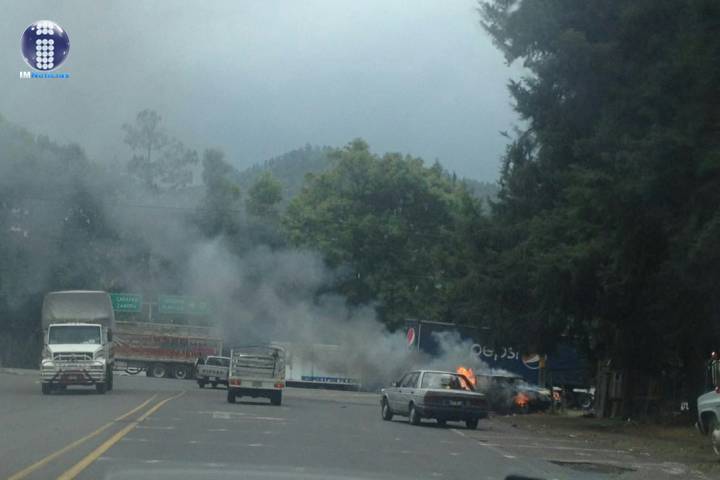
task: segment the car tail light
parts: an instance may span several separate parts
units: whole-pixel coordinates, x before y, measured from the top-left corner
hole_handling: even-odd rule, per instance
[[[276,388],[282,389],[285,386],[283,382],[276,382],[274,385],[275,389]]]
[[[239,379],[232,379],[229,381],[230,385],[236,386],[240,386],[241,384],[241,380]]]

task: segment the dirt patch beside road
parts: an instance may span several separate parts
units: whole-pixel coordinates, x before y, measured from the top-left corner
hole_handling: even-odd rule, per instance
[[[492,417],[493,419],[509,427],[532,433],[537,438],[558,439],[556,438],[573,439],[601,448],[612,448],[627,451],[650,460],[676,462],[687,466],[691,469],[703,472],[713,478],[720,477],[720,460],[715,457],[707,437],[702,435],[692,426],[665,426],[609,419],[585,418],[574,412],[567,414],[536,414]]]

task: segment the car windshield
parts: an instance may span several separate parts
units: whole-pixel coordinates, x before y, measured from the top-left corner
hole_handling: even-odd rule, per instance
[[[422,388],[435,389],[443,389],[458,390],[473,391],[474,389],[468,378],[458,374],[446,373],[425,372],[423,376],[421,386]]]
[[[48,344],[94,344],[99,345],[101,342],[101,327],[97,326],[69,326],[53,326],[49,327],[48,338]]]

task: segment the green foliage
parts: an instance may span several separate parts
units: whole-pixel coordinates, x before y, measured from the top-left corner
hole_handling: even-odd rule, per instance
[[[333,154],[334,168],[318,175],[308,175],[304,190],[291,202],[283,221],[291,243],[320,250],[331,266],[341,268],[344,274],[337,279],[336,290],[345,295],[352,304],[375,302],[381,317],[389,326],[398,326],[408,317],[428,319],[448,319],[452,313],[449,294],[453,285],[453,237],[463,203],[471,201],[463,186],[454,181],[438,166],[427,168],[420,159],[396,154],[374,155],[364,141],[358,139]]]
[[[264,172],[249,189],[246,201],[246,209],[249,214],[258,217],[272,218],[278,216],[278,204],[282,199],[282,185],[274,178],[270,172]]]
[[[504,245],[487,257],[489,277],[482,287],[498,319],[524,335],[524,344],[544,343],[547,349],[560,334],[571,333],[588,345],[596,357],[614,360],[614,366],[631,366],[656,376],[697,366],[703,351],[708,351],[712,342],[704,333],[714,332],[720,304],[713,266],[717,256],[709,243],[717,243],[717,211],[720,200],[717,133],[720,122],[718,103],[720,38],[716,33],[720,4],[710,0],[657,0],[593,2],[492,0],[479,3],[484,26],[509,61],[522,61],[529,74],[510,85],[516,108],[529,127],[519,132],[505,154],[498,201],[493,204],[495,241]]]
[[[205,195],[197,214],[196,222],[207,237],[215,237],[219,235],[235,235],[239,230],[239,219],[238,210],[240,206],[241,191],[234,179],[237,173],[236,169],[227,163],[224,159],[224,155],[221,151],[211,149],[205,151],[203,157],[203,172],[202,176],[205,187]]]
[[[198,157],[196,152],[187,148],[178,140],[168,135],[161,125],[162,117],[155,111],[146,109],[138,113],[134,124],[125,124],[121,127],[125,133],[124,141],[132,150],[133,156],[128,165],[128,172],[139,179],[148,191],[159,191],[163,189],[175,189],[184,187],[191,184],[193,180],[192,166],[198,163]]]
[[[282,197],[281,206],[285,207],[287,203],[301,191],[306,174],[311,173],[316,174],[325,171],[331,167],[332,161],[329,155],[334,150],[329,147],[318,147],[307,145],[305,147],[293,150],[287,153],[259,164],[254,165],[240,173],[237,178],[238,184],[243,191],[248,191],[259,178],[266,173],[270,173],[282,186]]]

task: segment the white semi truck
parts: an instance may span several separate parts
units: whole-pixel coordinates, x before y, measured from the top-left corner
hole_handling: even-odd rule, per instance
[[[105,291],[60,291],[49,293],[45,296],[42,309],[43,346],[40,369],[42,393],[47,394],[70,385],[94,386],[100,395],[113,388],[113,345],[112,338],[115,325],[115,319],[110,296]]]

